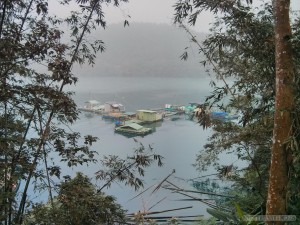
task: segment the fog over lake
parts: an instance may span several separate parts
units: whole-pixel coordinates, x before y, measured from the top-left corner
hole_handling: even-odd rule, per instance
[[[147,78],[127,77],[95,77],[82,80],[72,89],[76,93],[74,97],[77,104],[82,106],[84,102],[90,99],[95,99],[102,103],[114,100],[123,104],[127,111],[134,112],[139,109],[151,109],[164,108],[164,104],[188,105],[189,102],[203,102],[210,91],[209,79],[201,78],[165,78],[151,77]],[[183,188],[193,189],[191,179],[199,176],[205,174],[213,173],[213,170],[199,174],[191,164],[195,163],[196,156],[203,147],[208,137],[211,133],[210,129],[204,130],[194,121],[189,120],[183,115],[179,120],[173,121],[166,117],[163,122],[155,124],[155,132],[144,137],[135,138],[145,146],[151,145],[156,153],[164,156],[164,167],[159,167],[153,166],[147,169],[144,178],[145,182],[145,188],[157,184],[175,169],[176,173],[170,177],[170,181]],[[150,194],[152,189],[135,199],[130,201],[137,193],[122,184],[113,184],[110,189],[105,190],[106,193],[114,195],[123,206],[131,212],[148,209],[158,201],[165,199],[156,206],[150,211],[163,210],[188,206],[194,206],[191,209],[173,212],[172,215],[207,215],[206,210],[207,207],[199,202],[190,202],[178,201],[184,197],[177,194],[172,194],[170,191],[161,189],[155,194]],[[115,123],[101,119],[101,115],[96,115],[90,116],[83,112],[80,116],[80,120],[72,127],[73,130],[80,131],[83,135],[90,134],[99,137],[99,141],[95,145],[93,149],[99,153],[99,158],[104,155],[117,155],[121,157],[129,156],[138,145],[132,138],[128,138],[114,132]],[[70,172],[80,171],[93,177],[95,172],[99,169],[99,164],[92,165],[88,167],[77,168],[71,171],[67,168],[63,171]],[[222,159],[226,164],[234,162],[234,158],[225,155]]]
[[[200,59],[197,55],[197,49],[191,48],[189,61],[185,62],[181,61],[179,56],[187,45],[191,47],[188,38],[183,31],[167,25],[141,24],[133,24],[128,30],[119,25],[113,26],[108,32],[102,34],[103,40],[107,45],[107,51],[98,57],[93,67],[76,68],[75,72],[79,77],[79,82],[68,90],[75,91],[74,99],[78,106],[83,106],[86,101],[93,99],[103,103],[110,101],[115,101],[123,104],[127,112],[135,112],[139,109],[163,109],[165,104],[186,105],[192,102],[203,103],[212,89],[209,84],[211,80],[205,68],[199,63]],[[193,189],[190,179],[214,172],[212,170],[201,174],[191,165],[195,162],[196,156],[202,148],[211,133],[210,129],[204,130],[194,121],[189,120],[183,115],[179,120],[173,121],[167,118],[162,122],[155,125],[155,132],[137,140],[145,146],[151,145],[156,153],[164,156],[164,166],[160,168],[153,166],[147,169],[144,178],[146,188],[156,185],[175,169],[175,173],[168,179],[181,188]],[[176,211],[167,215],[207,215],[206,206],[198,202],[178,201],[185,197],[178,194],[172,194],[169,190],[160,189],[157,193],[151,194],[152,189],[131,201],[137,193],[122,184],[113,184],[111,188],[105,190],[106,193],[114,195],[123,206],[131,212],[150,209],[154,211],[190,206],[194,207],[188,210]],[[91,116],[81,112],[80,119],[71,128],[84,134],[91,134],[100,138],[93,148],[99,153],[99,159],[104,155],[117,155],[121,157],[129,156],[138,145],[133,139],[114,133],[115,123],[103,120],[99,115]],[[99,167],[99,163],[88,167],[80,167],[71,171],[66,167],[65,172],[71,172],[80,171],[92,177]],[[224,156],[221,160],[232,162],[231,156]]]
[[[211,78],[200,63],[195,48],[192,56],[188,62],[181,61],[179,56],[188,42],[186,35],[171,26],[163,25],[150,25],[140,24],[133,27],[128,35],[119,24],[113,27],[109,33],[102,36],[107,44],[107,53],[99,55],[94,66],[75,67],[73,73],[79,77],[77,84],[65,90],[74,92],[73,99],[80,108],[89,100],[96,100],[103,104],[107,102],[115,101],[124,105],[127,112],[135,112],[140,109],[163,109],[165,104],[186,105],[192,102],[203,103],[212,89],[210,85]],[[169,118],[153,125],[154,132],[144,137],[135,138],[145,146],[152,146],[155,153],[163,156],[164,167],[152,166],[146,169],[144,180],[145,188],[153,187],[133,200],[130,200],[139,193],[122,184],[115,183],[108,189],[104,189],[105,193],[115,196],[117,200],[129,213],[146,210],[157,211],[192,206],[190,209],[166,213],[168,216],[193,215],[207,215],[206,210],[207,206],[197,201],[179,201],[186,197],[161,188],[158,192],[151,194],[154,187],[175,169],[175,173],[167,180],[182,188],[193,189],[191,179],[216,171],[210,170],[199,174],[192,165],[212,131],[208,129],[204,130],[196,122],[188,119],[184,115],[174,121]],[[99,160],[105,155],[117,155],[123,158],[130,156],[139,145],[132,139],[114,132],[115,124],[111,121],[103,120],[101,115],[93,115],[82,112],[79,120],[69,128],[73,131],[77,131],[84,135],[90,134],[99,138],[99,141],[92,146],[92,150],[98,151],[97,159]],[[69,174],[73,175],[77,172],[81,172],[95,179],[95,172],[101,169],[101,165],[97,163],[77,167],[72,169],[62,164],[62,176]],[[221,160],[228,165],[236,161],[231,155],[224,155]],[[99,186],[104,185],[99,181],[94,182]],[[43,199],[43,192],[36,198]],[[195,194],[194,197],[208,197]]]
[[[161,78],[153,77],[145,78],[131,77],[127,78],[119,77],[95,77],[91,78],[81,79],[73,90],[76,92],[75,99],[79,106],[89,99],[95,99],[104,104],[107,101],[117,101],[125,104],[126,111],[134,111],[142,108],[146,109],[153,108],[163,108],[165,104],[170,103],[168,104],[186,105],[191,102],[203,102],[209,93],[210,88],[209,84],[210,80],[202,78]]]

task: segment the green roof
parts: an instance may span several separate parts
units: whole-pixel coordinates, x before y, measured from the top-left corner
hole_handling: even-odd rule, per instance
[[[131,123],[123,126],[120,127],[123,128],[131,128],[135,130],[138,130],[143,129],[143,126],[140,125],[135,123]]]

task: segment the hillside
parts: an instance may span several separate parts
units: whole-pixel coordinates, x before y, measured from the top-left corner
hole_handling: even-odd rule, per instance
[[[162,24],[134,23],[124,29],[123,24],[117,24],[111,25],[105,30],[98,31],[94,37],[101,39],[105,44],[106,49],[104,53],[98,53],[96,64],[92,67],[86,65],[82,68],[75,69],[80,76],[102,76],[143,77],[147,76],[158,77],[181,77],[186,76],[188,77],[203,76],[205,70],[200,63],[201,59],[197,52],[197,48],[190,43],[188,35],[183,30],[170,25]],[[180,60],[180,56],[184,51],[185,47],[191,47],[190,49],[188,61],[184,61]],[[196,34],[199,41],[204,38],[204,34]]]

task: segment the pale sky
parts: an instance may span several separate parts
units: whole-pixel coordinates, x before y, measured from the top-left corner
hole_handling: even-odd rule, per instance
[[[174,10],[174,4],[178,1],[174,0],[129,0],[129,3],[122,4],[120,8],[115,8],[111,7],[107,12],[106,16],[108,23],[123,22],[127,15],[130,15],[130,18],[126,18],[131,22],[141,22],[158,23],[162,23],[173,24]],[[213,22],[213,16],[208,13],[204,13],[199,17],[199,21],[196,27],[192,28],[195,30],[204,32],[208,32],[209,28],[209,23]]]
[[[123,3],[118,7],[104,7],[105,15],[108,25],[112,23],[118,23],[123,22],[126,18],[130,23],[137,22],[162,23],[173,24],[174,9],[173,5],[178,1],[176,0],[129,0],[129,3]],[[213,22],[213,15],[208,12],[203,12],[198,18],[196,26],[193,29],[200,32],[208,32],[210,26],[209,24]],[[73,7],[64,8],[54,4],[55,12],[61,16],[66,14]],[[291,8],[295,10],[300,10],[300,0],[291,0]],[[263,0],[253,0],[253,4],[259,5]],[[55,1],[50,1],[51,5]],[[130,18],[127,16],[130,15]]]
[[[129,22],[139,22],[162,23],[173,24],[174,9],[173,5],[178,1],[176,0],[129,0],[129,3],[122,4],[120,8],[116,8],[112,9],[112,6],[107,12],[106,16],[108,23],[123,22],[127,15],[130,15]],[[202,12],[198,18],[196,26],[193,29],[200,32],[208,32],[209,28],[209,24],[213,22],[213,15],[208,12]],[[300,0],[291,0],[291,8],[295,10],[300,10]],[[253,4],[257,5],[261,4],[262,0],[253,0]]]

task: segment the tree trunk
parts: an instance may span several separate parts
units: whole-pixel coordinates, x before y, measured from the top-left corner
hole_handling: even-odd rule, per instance
[[[266,215],[285,215],[287,206],[286,199],[288,180],[289,165],[288,160],[291,153],[287,142],[292,133],[292,114],[291,114],[294,104],[294,95],[293,90],[294,72],[292,55],[290,42],[289,41],[291,37],[291,32],[289,16],[289,12],[290,0],[273,0],[275,29],[276,73],[276,85],[275,108],[274,120],[273,141],[271,156],[271,160],[267,204]],[[284,224],[284,221],[278,221],[276,222],[268,222],[268,224]]]

